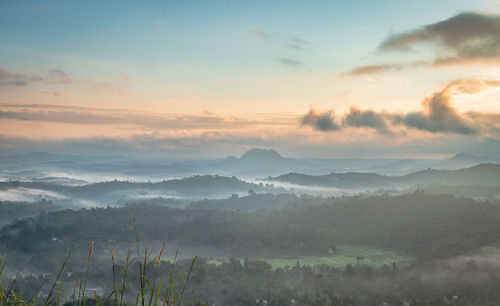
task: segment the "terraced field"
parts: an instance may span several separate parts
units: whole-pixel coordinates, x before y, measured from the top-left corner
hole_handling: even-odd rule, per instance
[[[280,267],[293,266],[297,264],[309,266],[326,265],[341,268],[349,264],[360,264],[372,266],[380,266],[386,264],[391,264],[394,262],[399,262],[409,260],[410,257],[388,249],[383,249],[365,246],[341,245],[343,246],[337,246],[337,250],[334,255],[320,256],[304,256],[292,257],[270,258],[254,258],[268,262],[275,269]],[[216,264],[220,264],[226,261],[226,258],[211,258],[208,263]],[[243,259],[239,258],[239,260],[243,262]]]

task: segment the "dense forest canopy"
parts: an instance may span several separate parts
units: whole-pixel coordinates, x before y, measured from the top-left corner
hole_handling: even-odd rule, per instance
[[[42,250],[50,248],[50,240],[55,237],[64,241],[65,245],[84,243],[94,240],[107,246],[112,241],[127,243],[134,241],[130,226],[134,225],[141,233],[141,239],[174,242],[180,239],[184,247],[203,246],[227,250],[231,254],[257,254],[261,252],[322,254],[336,244],[357,244],[393,248],[422,257],[454,255],[497,242],[500,232],[500,206],[498,202],[479,201],[447,195],[431,195],[420,191],[399,196],[363,196],[332,198],[327,199],[311,197],[300,198],[283,195],[255,195],[247,197],[215,201],[204,201],[193,203],[186,210],[152,205],[131,205],[121,208],[96,208],[73,211],[67,210],[47,213],[6,226],[1,229],[0,242],[15,250]],[[254,212],[245,212],[244,207],[252,197],[258,200],[287,201],[286,205],[281,208],[262,209]],[[227,210],[228,203],[235,203],[235,210]],[[223,209],[216,209],[218,204]]]

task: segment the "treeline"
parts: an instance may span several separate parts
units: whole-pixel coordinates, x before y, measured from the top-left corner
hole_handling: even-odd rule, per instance
[[[187,305],[266,305],[266,301],[271,305],[446,305],[497,305],[500,298],[500,267],[498,263],[498,249],[483,252],[467,257],[457,257],[447,260],[436,260],[408,265],[399,265],[395,263],[377,268],[360,265],[348,265],[342,269],[325,266],[309,267],[298,264],[273,270],[266,262],[255,260],[246,260],[242,262],[232,259],[218,266],[210,263],[204,258],[197,259],[191,273],[183,301]],[[113,289],[113,270],[116,278],[120,278],[120,272],[124,267],[124,262],[119,260],[114,267],[104,261],[92,263],[88,277],[88,283],[98,296],[102,305],[114,305],[112,300],[106,303],[106,298]],[[171,270],[180,271],[176,278],[176,282],[181,283],[190,268],[191,260],[185,260],[175,263],[163,261],[156,270],[154,262],[146,267],[148,280],[154,278],[156,272],[158,276],[157,281],[166,284]],[[26,296],[30,296],[39,289],[39,282],[54,276],[31,276],[18,279],[16,285],[16,291]],[[139,263],[135,262],[129,267],[125,296],[128,302],[132,302],[137,298],[133,294],[140,286]],[[76,268],[70,264],[65,271],[72,271],[64,274],[60,281],[70,288],[72,283],[85,277],[85,267]],[[66,299],[71,297],[71,288],[66,293]],[[42,292],[49,290],[47,286],[42,288]]]
[[[303,201],[292,194],[281,194],[275,195],[267,193],[263,194],[257,194],[252,190],[250,190],[248,196],[241,197],[234,195],[227,199],[207,199],[190,203],[187,207],[191,209],[216,210],[243,211],[249,212],[261,210],[277,209],[297,204]]]
[[[22,219],[39,215],[40,213],[47,212],[56,211],[62,208],[58,205],[54,204],[54,202],[43,199],[35,203],[24,202],[0,201],[0,227],[9,223],[14,223],[21,219]]]
[[[452,185],[454,186],[437,183],[438,184],[431,184],[420,186],[418,187],[428,193],[435,194],[451,194],[457,196],[463,196],[472,198],[485,199],[492,199],[500,200],[500,185],[492,185],[488,186],[482,185]]]
[[[116,244],[132,242],[136,239],[130,226],[135,226],[141,233],[141,239],[165,241],[173,245],[180,240],[183,247],[213,248],[227,250],[228,254],[236,256],[254,256],[260,253],[287,254],[323,254],[333,246],[341,244],[357,244],[398,249],[420,258],[441,257],[464,253],[482,246],[494,244],[500,240],[500,206],[498,202],[478,201],[446,195],[430,195],[420,191],[399,196],[378,196],[331,198],[327,199],[311,197],[297,198],[295,202],[281,209],[252,212],[215,210],[209,205],[205,208],[201,201],[196,209],[179,209],[150,205],[133,205],[121,208],[100,208],[51,212],[3,227],[0,231],[0,245],[5,245],[8,249],[26,252],[39,252],[52,247],[51,242],[55,238],[62,247],[75,243],[85,245],[93,239],[102,246],[112,246]]]

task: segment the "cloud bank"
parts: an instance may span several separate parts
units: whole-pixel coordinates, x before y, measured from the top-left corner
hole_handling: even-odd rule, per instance
[[[491,88],[500,87],[500,80],[460,79],[451,82],[443,89],[422,100],[421,110],[405,113],[392,113],[384,111],[378,112],[371,110],[361,110],[354,106],[338,121],[342,124],[337,124],[332,111],[322,112],[311,109],[302,119],[302,124],[310,126],[319,131],[338,131],[342,128],[354,127],[358,128],[362,127],[372,129],[383,133],[387,133],[396,128],[401,127],[435,133],[452,133],[466,135],[479,134],[484,131],[499,131],[500,125],[500,114],[475,112],[461,113],[452,105],[453,94],[476,94]]]

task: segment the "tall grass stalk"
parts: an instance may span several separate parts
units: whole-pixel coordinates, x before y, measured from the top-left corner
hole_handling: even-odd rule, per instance
[[[84,279],[82,296],[80,305],[85,305],[85,301],[86,287],[87,283],[88,275],[90,268],[93,251],[94,243],[94,241],[91,241],[89,248],[87,264],[87,266]]]
[[[72,248],[70,248],[62,264],[52,285],[48,295],[44,303],[44,305],[47,305],[51,303],[52,302],[51,298],[53,294],[55,287],[65,267],[70,257],[72,252]]]
[[[155,260],[155,269],[153,278],[153,282],[150,295],[148,306],[152,306],[151,305],[155,292],[158,292],[156,296],[155,303],[154,305],[156,305],[158,296],[159,290],[156,290],[157,273],[158,271],[161,260],[161,257],[165,246],[165,242],[163,242],[163,243],[160,250],[158,255]]]

